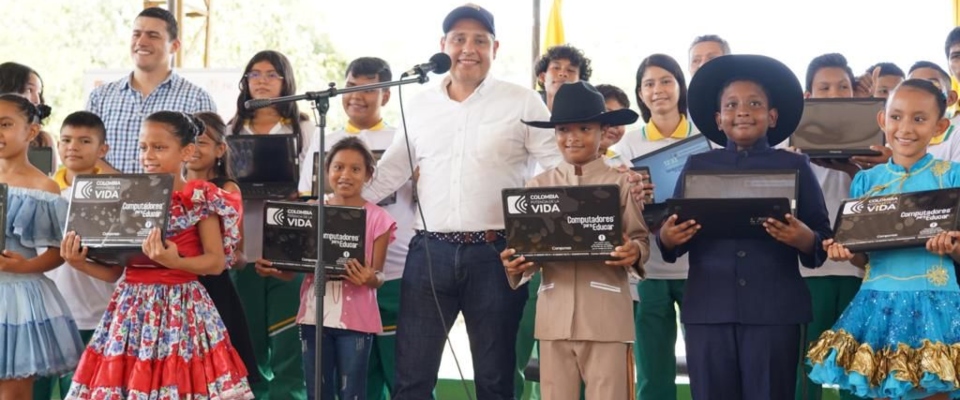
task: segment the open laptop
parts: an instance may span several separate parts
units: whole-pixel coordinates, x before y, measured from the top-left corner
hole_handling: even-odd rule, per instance
[[[168,174],[113,174],[109,175],[79,175],[74,179],[64,232],[75,231],[81,238],[81,245],[88,248],[88,258],[100,264],[127,266],[131,258],[142,255],[141,245],[152,229],[158,226],[165,234],[169,216],[169,208],[174,178]]]
[[[321,196],[318,191],[322,185],[325,194],[332,194],[333,190],[328,181],[327,176],[324,170],[326,157],[326,151],[321,158],[321,153],[316,152],[312,155],[314,163],[314,168],[312,174],[311,197],[318,198]],[[396,192],[381,200],[378,204],[380,206],[386,206],[396,203]],[[379,162],[385,151],[383,150],[371,150],[375,163]]]
[[[789,200],[791,213],[795,214],[798,195],[799,175],[798,170],[758,170],[754,171],[746,170],[711,171],[687,171],[684,178],[684,198],[709,198],[718,199],[741,198],[777,198],[784,197]]]
[[[684,175],[683,198],[670,199],[670,214],[678,213],[678,223],[692,219],[702,226],[697,236],[720,238],[732,238],[757,239],[769,237],[762,225],[767,218],[774,218],[783,222],[787,213],[795,214],[798,194],[798,170],[745,170],[729,171],[689,171]]]
[[[885,142],[885,137],[877,122],[877,115],[884,107],[884,99],[870,98],[858,98],[854,99],[805,99],[804,104],[804,111],[800,122],[794,133],[790,136],[789,145],[795,147],[811,158],[848,158],[852,156],[877,156],[879,152],[870,150],[871,145],[882,146]]]
[[[648,227],[658,226],[668,214],[665,200],[673,197],[675,188],[681,172],[689,156],[711,150],[710,142],[704,135],[695,135],[635,158],[631,162],[634,167],[644,167],[648,169],[651,181],[655,185],[653,197],[651,204],[645,204],[643,212],[645,221]]]
[[[960,188],[945,189],[886,195],[845,200],[841,203],[834,226],[835,240],[846,247],[852,252],[860,252],[910,247],[924,246],[927,240],[941,232],[956,230],[958,222],[958,208],[960,208]]]
[[[785,222],[784,215],[790,212],[790,201],[786,198],[729,198],[725,199],[705,198],[699,198],[667,199],[668,213],[678,215],[678,224],[691,219],[695,220],[701,227],[694,238],[733,239],[767,239],[771,238],[762,225],[767,219],[772,218]]]
[[[231,167],[245,199],[285,199],[296,193],[299,181],[299,171],[298,138],[292,134],[271,134],[269,135],[237,135],[227,136],[226,140],[231,152]]]
[[[54,170],[53,149],[48,147],[31,147],[28,150],[28,159],[31,164],[48,176],[52,176]]]
[[[281,270],[312,273],[317,265],[317,244],[319,228],[317,214],[320,208],[316,205],[299,202],[267,201],[264,206],[263,245],[263,258],[272,262],[274,267]],[[366,214],[363,208],[332,206],[324,206],[325,217],[324,224],[323,263],[328,279],[334,280],[341,279],[345,273],[345,263],[349,258],[357,259],[361,264],[365,263],[365,246]]]
[[[503,208],[507,239],[507,247],[516,249],[516,256],[523,256],[532,261],[599,260],[608,260],[613,249],[623,243],[622,216],[619,187],[615,185],[577,186],[525,188],[510,188],[502,190]]]

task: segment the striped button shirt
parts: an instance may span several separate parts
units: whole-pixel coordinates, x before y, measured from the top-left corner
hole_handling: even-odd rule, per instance
[[[138,138],[142,122],[150,114],[159,111],[178,111],[188,113],[194,113],[204,111],[216,111],[215,105],[210,95],[203,89],[191,83],[173,72],[151,93],[145,97],[131,86],[132,74],[121,79],[98,87],[90,94],[86,109],[100,116],[106,126],[107,142],[111,147],[105,159],[117,169],[125,173],[139,173],[143,170],[138,160]]]

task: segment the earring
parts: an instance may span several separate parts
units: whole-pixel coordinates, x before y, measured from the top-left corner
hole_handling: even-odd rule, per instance
[[[217,167],[221,167],[222,165],[222,158],[218,157],[216,160],[216,165]]]

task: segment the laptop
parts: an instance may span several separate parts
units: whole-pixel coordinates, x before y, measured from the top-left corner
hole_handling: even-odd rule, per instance
[[[798,195],[799,175],[798,170],[737,170],[735,171],[688,171],[684,178],[684,198],[708,198],[719,199],[742,198],[778,198],[783,197],[789,200],[791,213],[795,214]]]
[[[794,133],[790,136],[789,145],[795,147],[811,158],[848,158],[852,156],[878,156],[879,152],[870,150],[870,145],[883,146],[885,142],[885,137],[877,122],[877,116],[884,106],[884,99],[870,98],[859,98],[855,99],[805,99],[802,119]]]
[[[612,249],[623,244],[622,214],[620,200],[620,188],[615,185],[590,185],[584,186],[523,188],[510,188],[502,190],[503,209],[508,247],[516,249],[516,256],[523,256],[532,261],[609,260]]]
[[[324,194],[332,194],[333,190],[329,183],[327,176],[324,170],[326,155],[325,151],[322,158],[320,152],[313,153],[314,168],[312,174],[311,197],[316,198],[322,197],[318,191],[321,184],[324,189]],[[396,191],[379,202],[378,205],[382,207],[396,203]],[[378,163],[385,151],[383,150],[370,150],[374,157],[375,163]]]
[[[237,135],[227,136],[226,140],[231,152],[231,167],[245,199],[285,199],[297,193],[299,179],[298,138],[292,134],[272,134],[268,135]]]
[[[702,227],[693,238],[734,239],[772,239],[763,226],[764,222],[771,217],[785,223],[784,215],[790,212],[790,201],[784,197],[778,198],[728,198],[724,199],[708,198],[696,198],[668,199],[667,203],[669,215],[678,214],[677,224],[693,219]]]
[[[88,248],[88,258],[100,264],[127,266],[133,257],[142,256],[141,245],[153,228],[158,227],[165,233],[168,224],[170,200],[173,187],[173,177],[169,174],[105,174],[101,175],[80,175],[75,177],[68,208],[65,232],[76,231],[81,238],[81,245]],[[136,266],[153,266],[151,264]]]
[[[698,134],[635,158],[631,162],[634,167],[648,167],[650,179],[655,186],[651,204],[645,204],[643,212],[644,218],[648,227],[658,226],[668,215],[665,200],[673,197],[675,188],[681,172],[689,156],[711,150],[710,141],[704,136]]]
[[[28,159],[31,164],[48,176],[52,176],[54,170],[53,149],[49,147],[31,147],[28,150]]]
[[[272,262],[276,269],[298,272],[313,273],[317,264],[317,244],[319,228],[317,215],[319,206],[300,202],[266,201],[264,207],[263,244],[263,258]],[[333,280],[344,279],[346,261],[351,258],[357,259],[360,263],[365,263],[365,246],[366,214],[363,208],[332,206],[324,206],[325,218],[324,223],[323,264],[328,279]]]
[[[958,222],[958,207],[960,207],[960,188],[945,189],[887,195],[844,200],[840,206],[834,227],[835,241],[845,246],[852,252],[861,252],[909,247],[923,247],[928,239],[944,231],[956,230]]]

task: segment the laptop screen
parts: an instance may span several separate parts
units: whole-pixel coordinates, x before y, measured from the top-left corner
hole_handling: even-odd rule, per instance
[[[884,145],[884,134],[877,122],[877,114],[883,109],[884,99],[870,99],[805,99],[803,115],[796,130],[790,137],[790,145],[802,150],[823,150],[868,149],[872,145]]]
[[[53,154],[52,148],[46,147],[30,147],[28,151],[28,161],[46,175],[51,175],[54,169]]]
[[[685,176],[684,185],[684,198],[787,198],[791,204],[791,209],[796,209],[798,172],[794,170],[764,170],[762,171],[688,171]]]
[[[654,202],[661,203],[673,196],[675,187],[681,171],[690,155],[706,152],[711,149],[709,140],[704,135],[696,135],[633,159],[632,164],[636,167],[645,167],[649,168],[651,180],[654,185]]]
[[[299,166],[297,150],[297,138],[291,134],[276,134],[274,135],[243,135],[227,136],[227,143],[231,152],[231,165],[237,181],[241,183],[297,183],[299,178]]]

